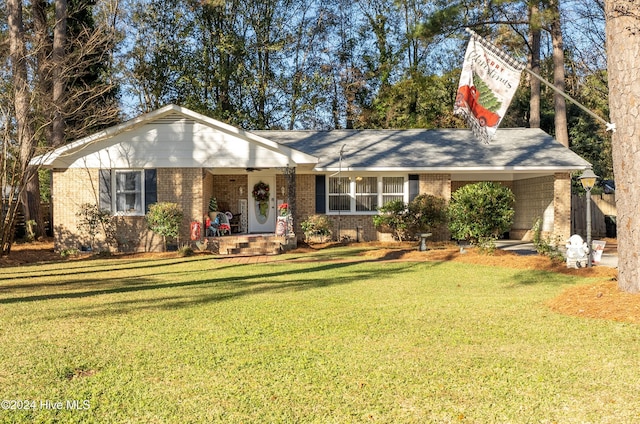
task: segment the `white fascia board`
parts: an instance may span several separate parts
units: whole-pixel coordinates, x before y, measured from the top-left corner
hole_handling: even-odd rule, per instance
[[[509,173],[520,172],[524,173],[535,172],[572,172],[586,169],[588,166],[570,166],[566,167],[548,166],[526,167],[519,166],[513,167],[438,167],[419,168],[411,167],[355,167],[343,166],[342,168],[331,166],[333,167],[315,167],[314,170],[318,172],[335,172],[339,171],[346,172],[401,172],[418,173],[422,172],[429,173],[437,172],[458,173],[476,173],[480,172]]]

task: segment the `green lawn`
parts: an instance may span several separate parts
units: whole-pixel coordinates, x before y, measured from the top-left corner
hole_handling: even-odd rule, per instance
[[[245,265],[207,256],[155,260],[101,259],[0,269],[0,422],[7,423],[57,422],[100,423],[348,423],[352,422],[401,423],[640,423],[640,325],[562,316],[551,311],[543,304],[569,286],[593,281],[559,274],[443,262],[375,262],[351,248],[333,248],[313,254],[280,255],[275,262]]]

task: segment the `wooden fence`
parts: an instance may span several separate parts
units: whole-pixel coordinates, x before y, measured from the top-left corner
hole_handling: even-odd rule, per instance
[[[591,225],[593,238],[616,237],[616,217],[615,194],[599,194],[591,196]],[[586,195],[579,196],[574,194],[572,197],[572,203],[571,207],[572,215],[571,219],[572,227],[571,233],[580,235],[586,238]]]
[[[48,203],[41,203],[40,207],[42,212],[45,223],[45,227],[44,231],[47,236],[52,236],[53,234],[51,205]],[[15,229],[15,237],[19,239],[23,238],[26,234],[26,225],[25,218],[22,207],[21,205],[18,209],[18,212],[16,216]]]

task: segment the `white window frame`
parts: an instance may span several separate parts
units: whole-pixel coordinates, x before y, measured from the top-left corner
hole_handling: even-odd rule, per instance
[[[381,177],[373,176],[356,176],[354,179],[354,192],[355,209],[352,209],[353,212],[360,213],[366,213],[377,212],[377,209],[380,205],[380,186]],[[371,185],[375,188],[375,192],[358,192],[358,187],[361,182],[365,180],[375,179],[375,183]],[[369,199],[373,199],[374,206],[372,206],[370,210],[358,210],[359,206],[364,203],[369,203]],[[359,199],[365,199],[364,202]]]
[[[348,213],[352,211],[353,205],[352,206],[353,201],[351,193],[351,182],[348,176],[340,175],[342,176],[337,176],[327,177],[326,210],[337,214],[340,213]],[[330,209],[331,201],[333,198],[337,198],[347,196],[349,200],[349,210]],[[349,186],[345,193],[341,191],[339,192],[331,192],[331,188],[333,187],[332,182],[331,184],[332,179],[338,180],[342,180],[343,184],[346,182]],[[339,182],[337,186],[342,187]]]
[[[408,198],[408,177],[395,175],[384,175],[379,178],[381,187],[380,192],[380,200],[379,205],[382,206],[390,200],[386,200],[385,197],[392,196],[396,198],[398,197],[401,199],[393,199],[396,200],[401,200],[404,202],[406,202]],[[384,192],[384,178],[401,178],[402,180],[401,186],[402,190],[401,192],[397,191],[393,192]]]
[[[125,216],[145,216],[145,176],[144,169],[114,169],[111,176],[112,180],[111,182],[112,192],[112,209],[116,215]],[[134,194],[138,192],[137,190],[125,190],[119,191],[117,186],[118,180],[118,174],[124,174],[126,173],[138,173],[140,180],[140,196],[139,209],[118,210],[118,195],[121,194],[133,193]]]
[[[377,178],[376,188],[377,190],[377,205],[378,209],[382,204],[385,195],[402,195],[402,200],[407,203],[409,185],[408,174],[391,174],[383,175],[375,173],[365,173],[343,172],[339,175],[326,175],[326,185],[327,189],[325,198],[327,215],[378,215],[377,209],[370,211],[360,211],[356,210],[357,206],[357,196],[367,195],[363,193],[356,193],[357,177],[373,177]],[[331,193],[331,178],[348,178],[349,186],[348,194],[350,199],[350,206],[349,210],[336,210],[330,209],[330,197],[339,195],[336,193]],[[394,177],[403,178],[403,193],[383,193],[383,177]]]

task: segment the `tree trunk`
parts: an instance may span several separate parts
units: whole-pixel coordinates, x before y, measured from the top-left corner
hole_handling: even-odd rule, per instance
[[[24,38],[24,33],[22,13],[22,0],[8,0],[7,3],[9,14],[8,18],[9,28],[11,69],[12,73],[14,98],[14,104],[17,134],[16,133],[17,140],[20,146],[20,163],[22,170],[26,169],[33,153],[34,141],[29,119],[30,101],[30,93],[27,79],[26,50]]]
[[[34,135],[31,125],[30,109],[31,105],[31,94],[27,77],[26,51],[21,0],[8,0],[7,4],[9,14],[8,18],[10,45],[10,54],[12,70],[15,118],[16,122],[16,137],[19,145],[20,181],[20,199],[24,206],[25,220],[35,220],[37,225],[35,229],[37,237],[43,233],[43,220],[40,211],[40,197],[37,170],[29,165],[35,151],[35,144]]]
[[[553,49],[554,79],[554,86],[563,93],[565,90],[564,50],[559,7],[557,0],[552,0],[549,4],[553,18],[551,24],[551,33]],[[560,93],[554,91],[555,127],[555,136],[556,140],[565,146],[569,147],[566,100]]]
[[[640,293],[640,216],[637,211],[640,200],[640,186],[637,180],[640,167],[640,145],[637,138],[640,133],[640,122],[637,115],[637,109],[640,102],[640,11],[640,4],[631,0],[609,0],[605,2],[610,115],[611,121],[617,125],[617,131],[612,134],[612,149],[614,173],[616,184],[617,230],[619,263],[618,268],[618,285],[621,290],[632,293]]]
[[[532,4],[530,8],[530,36],[530,58],[529,62],[531,71],[540,76],[540,51],[541,45],[540,13],[537,4]],[[529,128],[540,128],[541,115],[541,81],[537,78],[529,75],[530,85],[530,103]]]
[[[64,108],[64,100],[65,78],[63,70],[65,56],[66,34],[67,27],[66,23],[67,19],[67,0],[55,0],[55,10],[56,20],[54,28],[53,46],[52,53],[52,63],[53,67],[52,72],[53,79],[52,84],[53,115],[52,120],[52,137],[51,142],[52,146],[57,148],[64,143],[65,133],[65,125],[63,112]]]

